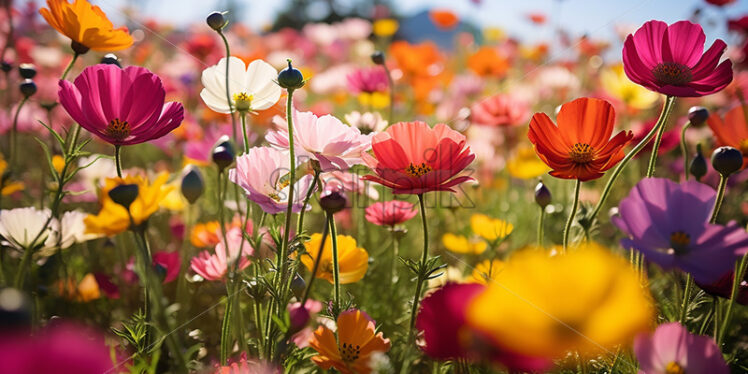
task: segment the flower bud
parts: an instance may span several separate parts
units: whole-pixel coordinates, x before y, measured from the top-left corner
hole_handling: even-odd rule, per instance
[[[332,189],[330,190],[326,189],[322,191],[320,199],[320,206],[326,213],[331,214],[337,213],[345,208],[347,204],[347,199],[344,193],[343,193],[337,189]]]
[[[215,11],[210,13],[206,20],[209,27],[216,31],[221,31],[228,23],[224,16],[225,12],[219,12]]]
[[[311,318],[311,316],[307,308],[299,303],[297,303],[289,307],[289,318],[290,322],[288,334],[294,334],[302,330],[307,324]]]
[[[1,70],[6,73],[10,72],[12,68],[12,65],[7,61],[3,61],[1,62],[0,63],[0,70]]]
[[[374,64],[380,65],[384,65],[385,63],[385,56],[383,52],[379,50],[378,50],[371,54],[371,59]]]
[[[118,58],[115,54],[111,53],[108,53],[110,54],[107,54],[103,57],[102,58],[100,62],[102,64],[116,65],[116,66],[121,68],[122,67]]]
[[[544,209],[548,205],[551,203],[552,197],[550,190],[545,186],[541,179],[538,183],[535,188],[534,197],[536,202],[540,207]]]
[[[689,109],[688,115],[688,119],[692,126],[699,126],[703,124],[707,120],[709,116],[709,112],[706,108],[698,106],[694,106]]]
[[[24,63],[18,66],[19,74],[20,76],[25,79],[32,79],[36,76],[37,72],[33,64],[28,63]]]
[[[203,193],[205,188],[205,184],[202,176],[198,168],[193,165],[189,165],[184,168],[181,184],[181,192],[190,204],[194,204]]]
[[[121,184],[111,189],[108,193],[109,197],[116,203],[122,206],[129,211],[130,206],[135,200],[138,196],[139,192],[139,188],[137,184]]]
[[[743,156],[741,152],[735,148],[727,146],[717,148],[712,154],[711,159],[713,168],[719,172],[724,178],[741,169],[743,164]]]
[[[306,283],[304,279],[297,273],[292,280],[290,286],[292,292],[297,299],[302,299],[306,288]]]
[[[692,160],[689,167],[689,171],[692,176],[698,181],[704,176],[706,175],[708,167],[706,158],[704,156],[701,148],[701,144],[697,144],[697,150],[696,154]]]
[[[232,164],[234,160],[235,154],[233,146],[230,142],[228,136],[222,136],[217,143],[213,150],[212,157],[213,162],[217,165],[220,171],[222,171]]]
[[[71,48],[76,54],[80,55],[84,54],[88,52],[90,48],[82,44],[72,40],[71,44]]]
[[[154,271],[154,272],[161,283],[163,283],[167,275],[167,273],[168,269],[164,266],[161,264],[154,261],[153,265]]]
[[[291,59],[288,59],[288,67],[282,70],[278,75],[278,84],[283,88],[289,90],[293,90],[298,89],[304,86],[304,78],[302,73],[297,69],[293,67]]]
[[[35,94],[37,90],[37,86],[36,85],[33,81],[29,79],[25,79],[19,86],[19,89],[22,95],[26,98],[28,98]]]

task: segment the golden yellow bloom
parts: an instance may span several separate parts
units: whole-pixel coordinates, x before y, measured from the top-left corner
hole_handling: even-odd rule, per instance
[[[379,109],[388,108],[390,101],[388,93],[380,92],[374,92],[372,93],[362,93],[358,95],[358,100],[360,105],[366,107],[370,107],[375,109]]]
[[[507,169],[511,176],[515,178],[527,180],[536,178],[547,173],[550,169],[537,155],[533,148],[530,146],[520,146],[512,157],[507,161]]]
[[[157,211],[161,202],[173,187],[165,185],[169,174],[161,173],[151,185],[145,177],[128,175],[123,178],[107,178],[100,194],[101,211],[96,215],[90,215],[83,220],[86,225],[86,232],[112,236],[130,229],[130,220],[127,210],[122,206],[116,203],[109,197],[108,192],[116,186],[124,184],[135,184],[139,186],[138,196],[130,207],[130,213],[136,225],[141,224]]]
[[[490,283],[489,281],[495,280],[498,274],[503,270],[504,266],[504,262],[495,258],[494,260],[485,260],[480,263],[476,265],[473,271],[467,281],[475,283],[486,284]]]
[[[468,307],[466,317],[469,323],[512,352],[535,357],[559,358],[569,351],[594,352],[601,346],[607,348],[620,344],[629,344],[636,334],[648,330],[654,322],[654,310],[651,298],[647,290],[641,286],[637,272],[623,259],[596,244],[587,244],[569,250],[566,254],[551,256],[544,250],[528,250],[520,251],[510,258],[485,291],[474,299]]]
[[[603,89],[612,96],[622,101],[628,106],[635,109],[648,109],[658,101],[660,95],[641,86],[632,82],[626,75],[621,64],[618,64],[602,71],[600,78]]]
[[[337,235],[338,248],[340,284],[345,284],[357,282],[363,278],[368,268],[368,254],[365,249],[357,247],[357,243],[353,237],[345,235]],[[322,250],[322,255],[316,277],[321,278],[333,283],[332,246],[331,236],[328,236]],[[314,262],[318,255],[322,238],[321,234],[317,233],[312,235],[310,240],[304,244],[308,254],[302,255],[301,260],[308,270],[313,270]]]
[[[381,37],[390,37],[395,34],[399,27],[398,21],[394,19],[378,19],[373,24],[373,32],[376,36]]]
[[[41,8],[40,13],[49,25],[65,36],[69,37],[72,41],[90,49],[98,51],[115,51],[127,48],[133,44],[133,40],[126,27],[114,28],[104,12],[97,6],[93,6],[86,0],[74,0],[72,5],[66,0],[47,0],[48,8]]]
[[[487,248],[487,243],[479,239],[469,239],[464,236],[447,233],[442,236],[442,242],[446,249],[452,252],[466,254],[482,254]]]
[[[61,174],[63,169],[65,165],[65,162],[64,158],[60,155],[54,155],[52,158],[52,163],[55,170],[58,174]]]
[[[479,236],[486,240],[492,242],[503,239],[509,235],[513,230],[513,226],[512,224],[500,219],[496,219],[482,214],[475,214],[471,216],[470,222],[472,231]]]
[[[21,182],[11,182],[4,179],[5,172],[7,169],[8,165],[4,158],[2,154],[0,154],[0,195],[7,196],[12,194],[25,188],[24,184]]]
[[[181,193],[178,187],[181,180],[177,179],[173,183],[168,184],[169,191],[164,198],[160,203],[160,207],[168,210],[176,212],[180,212],[184,210],[186,203],[185,199]]]
[[[502,40],[506,38],[506,32],[502,29],[498,27],[490,27],[483,29],[484,42],[488,44],[488,43],[497,42]]]

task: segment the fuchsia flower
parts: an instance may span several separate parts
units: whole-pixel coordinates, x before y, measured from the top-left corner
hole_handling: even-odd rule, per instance
[[[690,334],[686,328],[674,322],[660,325],[653,334],[641,334],[634,340],[634,351],[640,365],[640,374],[700,373],[721,374],[729,374],[729,370],[717,345],[710,337]]]
[[[378,202],[373,204],[366,208],[365,213],[366,220],[376,225],[394,227],[394,226],[405,222],[413,218],[418,213],[413,204],[405,201],[395,200],[390,200],[392,201]]]
[[[137,144],[162,137],[180,125],[184,117],[184,110],[182,104],[174,102],[165,103],[165,91],[160,78],[145,68],[133,66],[122,69],[114,65],[100,64],[87,67],[72,83],[63,79],[59,83],[60,88],[58,93],[60,102],[70,116],[84,128],[108,143],[115,145],[126,145]]]
[[[166,252],[168,251],[160,251],[153,254],[152,262],[154,267],[158,266],[163,270],[164,276],[162,283],[165,284],[172,282],[177,278],[181,268],[181,259],[178,251]],[[135,272],[135,258],[131,257],[122,274],[122,278],[128,283],[133,284],[138,281],[138,276]]]
[[[246,257],[252,255],[254,251],[248,242],[242,239],[242,229],[234,227],[226,233],[228,245],[229,258],[226,257],[226,245],[223,240],[215,246],[214,254],[209,253],[209,251],[203,251],[196,257],[192,258],[191,263],[192,270],[207,280],[215,281],[223,279],[227,273],[228,265],[233,263],[238,260],[238,269],[242,270],[250,265],[250,260]],[[241,256],[238,254],[241,246]]]
[[[388,80],[386,71],[381,66],[375,66],[369,69],[358,69],[347,75],[348,88],[355,94],[363,93],[386,92],[388,85]]]
[[[623,54],[624,71],[632,81],[656,92],[671,96],[684,97],[699,97],[715,93],[726,87],[732,80],[733,75],[731,62],[727,60],[718,65],[720,58],[727,46],[721,39],[717,39],[708,50],[704,52],[705,35],[700,25],[685,21],[680,21],[668,26],[665,22],[652,20],[646,23],[633,34],[628,36],[624,43]]]
[[[352,166],[361,163],[361,153],[369,149],[371,145],[371,135],[363,135],[358,128],[347,126],[338,119],[330,115],[326,115],[319,117],[310,112],[302,112],[294,111],[293,123],[294,127],[294,144],[297,158],[308,157],[318,161],[323,171],[346,170]],[[266,136],[266,140],[277,148],[287,149],[289,145],[288,140],[287,123],[278,121],[279,131],[269,132]]]
[[[481,125],[501,127],[522,125],[526,124],[530,114],[529,110],[529,106],[526,102],[516,99],[509,95],[503,94],[498,94],[493,96],[486,98],[473,105],[471,109],[471,119],[473,123]]]

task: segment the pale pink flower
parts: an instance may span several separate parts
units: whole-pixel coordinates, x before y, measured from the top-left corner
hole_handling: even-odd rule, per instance
[[[640,364],[639,374],[695,373],[728,374],[729,370],[718,347],[710,337],[690,334],[687,329],[678,323],[674,322],[660,325],[653,334],[641,334],[634,340],[634,351]]]
[[[528,122],[529,116],[529,106],[526,102],[516,99],[509,95],[503,94],[499,94],[486,98],[473,105],[471,111],[471,119],[473,123],[481,125],[501,127],[524,125]]]
[[[364,93],[383,92],[387,91],[388,83],[387,74],[383,68],[379,66],[375,66],[368,69],[358,69],[347,75],[348,87],[354,93]]]
[[[228,259],[227,256],[226,245],[222,238],[220,243],[216,245],[213,255],[208,251],[203,251],[191,260],[191,269],[207,280],[215,281],[223,279],[227,272],[228,266],[238,260],[238,269],[242,270],[250,265],[250,260],[246,257],[252,255],[254,251],[250,245],[242,236],[243,234],[241,229],[236,227],[229,230],[226,234],[226,240],[228,243]]]

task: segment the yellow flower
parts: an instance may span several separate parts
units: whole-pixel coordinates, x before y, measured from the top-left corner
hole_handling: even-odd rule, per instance
[[[477,255],[483,253],[487,248],[487,243],[478,239],[469,239],[464,236],[447,233],[442,236],[442,242],[446,249],[452,252],[466,254],[475,254]]]
[[[52,163],[55,170],[58,174],[61,174],[63,169],[65,165],[65,162],[64,158],[60,155],[54,155],[52,158]]]
[[[376,109],[381,109],[389,107],[390,100],[388,94],[383,92],[374,92],[372,93],[362,93],[358,95],[358,100],[360,105],[366,107],[370,107]]]
[[[368,268],[368,254],[365,249],[357,247],[357,243],[353,237],[345,235],[337,235],[338,248],[340,284],[345,284],[357,282],[363,278]],[[316,276],[317,278],[321,278],[333,283],[332,246],[331,236],[328,236],[325,242]],[[318,255],[322,238],[321,234],[317,233],[312,235],[310,240],[304,244],[308,254],[302,255],[301,260],[308,270],[313,270],[314,262]]]
[[[130,220],[127,210],[122,206],[116,203],[109,197],[108,192],[116,186],[124,184],[136,184],[139,188],[137,197],[130,207],[130,213],[136,226],[142,223],[158,210],[160,204],[173,187],[165,185],[169,175],[162,172],[151,185],[145,177],[128,175],[123,178],[107,178],[100,194],[101,211],[96,215],[90,215],[84,219],[87,233],[108,235],[112,236],[130,229]]]
[[[4,158],[2,154],[0,154],[0,195],[7,196],[12,194],[25,188],[24,184],[21,182],[10,182],[5,180],[4,176],[8,166],[7,162]]]
[[[476,265],[471,275],[467,280],[474,283],[486,284],[490,283],[489,281],[495,280],[499,273],[503,270],[504,266],[504,262],[497,259],[492,260],[485,260],[480,263]]]
[[[506,38],[506,33],[503,29],[496,27],[488,27],[483,30],[484,43],[498,42]]]
[[[373,32],[376,36],[381,37],[390,37],[395,34],[399,27],[398,21],[394,19],[378,19],[373,24]]]
[[[603,89],[612,96],[622,101],[628,106],[635,109],[648,109],[658,101],[660,95],[641,86],[632,82],[626,75],[621,64],[618,64],[602,71],[600,78]]]
[[[636,334],[648,330],[654,321],[654,310],[649,292],[642,287],[636,271],[624,260],[596,244],[587,244],[569,250],[567,254],[552,256],[541,250],[525,250],[519,252],[509,259],[502,270],[488,286],[485,292],[476,297],[467,308],[466,318],[473,327],[485,333],[498,344],[513,352],[535,357],[558,358],[570,351],[593,352],[601,347],[610,348],[620,344],[630,343]]]
[[[509,235],[513,230],[513,226],[512,224],[500,219],[495,219],[482,214],[473,214],[470,221],[472,231],[479,236],[486,240],[492,242],[503,239]]]
[[[164,198],[160,203],[160,207],[168,210],[176,212],[180,212],[184,210],[185,205],[186,201],[179,189],[180,180],[178,179],[168,185],[169,191]]]
[[[72,40],[73,44],[78,43],[86,48],[98,51],[115,51],[127,48],[133,44],[133,40],[126,27],[114,28],[104,12],[97,6],[93,6],[86,0],[75,0],[72,5],[66,0],[47,0],[48,8],[41,8],[39,12],[49,24],[59,32]]]
[[[517,149],[517,152],[507,161],[507,168],[511,176],[515,178],[527,180],[536,178],[550,171],[548,167],[537,155],[533,148],[529,146],[522,146]]]

